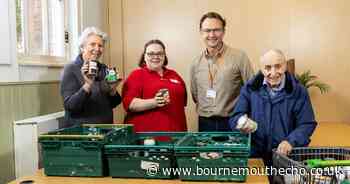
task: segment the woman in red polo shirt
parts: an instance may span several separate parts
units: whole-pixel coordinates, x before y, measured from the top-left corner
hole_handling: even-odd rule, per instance
[[[139,63],[139,68],[135,69],[128,77],[124,83],[122,93],[124,109],[128,112],[124,123],[134,124],[134,128],[136,132],[147,131],[187,131],[185,112],[184,109],[187,103],[187,94],[185,84],[182,78],[173,70],[166,68],[168,61],[165,50],[165,45],[159,40],[151,40],[145,44],[143,53],[141,56]]]

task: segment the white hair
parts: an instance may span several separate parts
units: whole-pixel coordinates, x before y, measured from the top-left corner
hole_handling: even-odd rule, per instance
[[[83,32],[81,34],[78,41],[79,41],[79,52],[82,52],[83,47],[85,43],[86,42],[88,37],[92,35],[96,35],[102,38],[104,45],[105,43],[108,39],[108,38],[107,34],[96,27],[88,27],[86,28],[85,28]]]
[[[260,61],[263,62],[266,57],[268,57],[272,55],[274,55],[278,57],[280,59],[285,62],[286,60],[286,58],[283,52],[279,49],[271,49],[267,51],[263,53],[264,54],[260,57]]]

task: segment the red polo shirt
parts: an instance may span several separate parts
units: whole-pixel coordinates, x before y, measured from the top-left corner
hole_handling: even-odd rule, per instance
[[[122,93],[124,109],[127,111],[127,116],[124,123],[134,124],[134,128],[136,132],[145,131],[187,131],[185,112],[184,108],[187,104],[187,96],[185,84],[182,78],[173,70],[165,68],[162,77],[156,72],[149,70],[146,66],[133,71],[128,77],[124,83]],[[170,101],[168,105],[140,112],[133,112],[129,111],[129,106],[133,98],[148,99],[153,98],[160,88],[165,88],[169,89]]]

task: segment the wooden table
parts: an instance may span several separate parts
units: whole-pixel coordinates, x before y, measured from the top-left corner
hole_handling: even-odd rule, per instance
[[[192,184],[196,184],[200,183],[211,184],[224,184],[225,182],[202,182],[182,181],[178,179],[171,180],[157,179],[134,179],[122,178],[100,177],[96,178],[88,177],[57,177],[51,176],[49,177],[44,175],[43,170],[39,170],[35,175],[20,178],[9,183],[10,184],[17,184],[25,180],[33,180],[35,184],[62,184],[66,183],[73,184],[135,184]],[[248,175],[246,183],[253,184],[267,184],[268,180],[267,176],[258,176]],[[249,159],[248,162],[249,167],[253,167],[260,168],[264,167],[262,160],[258,159]]]

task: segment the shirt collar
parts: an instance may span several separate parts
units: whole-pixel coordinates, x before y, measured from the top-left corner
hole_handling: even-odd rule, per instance
[[[264,78],[263,83],[264,86],[272,90],[273,91],[280,91],[284,89],[285,85],[285,79],[286,81],[285,77],[286,79],[285,73],[284,75],[283,73],[281,82],[278,87],[271,88],[268,83],[266,79],[267,78]]]
[[[83,65],[84,61],[82,57],[82,54],[79,54],[76,58],[74,62],[78,65]]]
[[[219,58],[223,55],[226,48],[225,44],[222,42],[222,45],[218,52],[213,56],[210,55],[208,50],[207,48],[203,51],[204,55],[206,58],[206,59],[213,58]]]
[[[157,73],[158,75],[158,72],[151,70],[148,68],[147,68],[146,64],[145,64],[140,67],[150,73]],[[169,72],[167,68],[168,67],[163,66],[163,76],[167,73]]]

